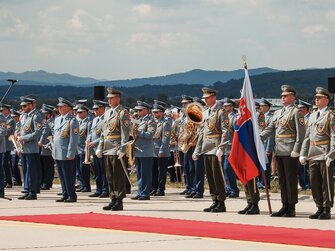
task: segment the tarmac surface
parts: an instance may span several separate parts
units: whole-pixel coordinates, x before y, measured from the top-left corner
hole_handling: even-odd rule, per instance
[[[78,203],[56,203],[57,194],[60,190],[60,186],[56,185],[50,190],[41,192],[38,196],[38,200],[32,201],[18,200],[17,197],[21,196],[22,187],[15,187],[6,191],[6,196],[13,200],[0,200],[0,216],[19,215],[64,214],[93,212],[97,213],[144,216],[183,219],[270,226],[330,230],[335,230],[335,217],[332,213],[332,219],[324,221],[308,219],[309,214],[316,212],[316,207],[310,195],[299,195],[299,202],[296,207],[297,217],[293,218],[270,218],[264,193],[260,202],[261,214],[256,216],[244,215],[237,215],[237,211],[243,209],[246,205],[244,194],[240,194],[240,198],[232,199],[228,198],[226,202],[227,213],[205,213],[201,210],[210,205],[212,201],[207,193],[203,199],[187,199],[178,194],[182,189],[169,188],[164,197],[151,197],[151,201],[138,201],[130,200],[131,195],[124,200],[124,211],[115,212],[102,210],[102,206],[109,204],[109,198],[91,198],[87,196],[91,193],[78,193]],[[168,250],[180,249],[185,250],[286,250],[327,250],[322,248],[300,246],[217,239],[147,233],[78,227],[6,221],[0,221],[0,250],[104,250],[108,249],[121,250]],[[278,210],[281,206],[279,193],[272,193],[271,200],[273,211]]]

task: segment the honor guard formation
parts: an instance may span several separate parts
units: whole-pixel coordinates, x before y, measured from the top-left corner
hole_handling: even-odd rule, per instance
[[[157,196],[165,196],[167,177],[184,189],[180,194],[187,198],[200,199],[204,197],[204,185],[207,180],[212,203],[203,212],[226,212],[226,198],[236,198],[240,196],[238,181],[233,169],[229,162],[234,132],[234,125],[239,115],[236,111],[239,100],[227,98],[218,101],[216,90],[204,87],[201,98],[182,95],[180,108],[155,99],[153,105],[139,100],[133,109],[121,105],[122,93],[114,88],[108,88],[107,102],[95,99],[92,107],[88,107],[87,100],[77,100],[75,103],[59,96],[56,107],[44,103],[39,111],[36,106],[36,97],[30,96],[21,97],[20,109],[16,110],[7,104],[1,103],[0,128],[0,197],[5,198],[5,191],[13,186],[24,186],[20,200],[37,200],[38,194],[53,187],[54,177],[58,177],[61,185],[60,197],[55,201],[61,203],[77,203],[77,193],[88,193],[89,197],[103,198],[110,197],[110,203],[101,209],[106,210],[124,210],[123,200],[131,191],[131,174],[136,173],[137,181],[137,192],[130,199],[135,200],[148,200]],[[332,95],[325,89],[321,87],[316,88],[313,105],[302,100],[297,100],[297,91],[291,86],[283,84],[281,97],[282,107],[276,110],[268,100],[262,99],[256,103],[259,131],[266,153],[268,162],[265,174],[250,180],[244,187],[246,198],[246,207],[236,213],[253,215],[261,213],[258,204],[260,197],[259,190],[270,188],[276,178],[279,182],[282,207],[270,216],[275,217],[295,217],[298,200],[298,190],[310,189],[317,209],[310,219],[330,219],[334,200],[335,118],[334,114],[328,107]],[[95,179],[96,191],[91,191],[91,179]]]

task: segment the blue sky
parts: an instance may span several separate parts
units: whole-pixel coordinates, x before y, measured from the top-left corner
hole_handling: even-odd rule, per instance
[[[1,58],[0,71],[8,71],[19,72],[42,69],[50,72],[75,74],[81,76],[88,76],[100,79],[123,79],[163,75],[199,68],[209,70],[232,70],[241,68],[241,54],[247,54],[249,68],[268,67],[286,70],[294,69],[334,67],[335,43],[335,1],[331,0],[314,1],[306,0],[159,0],[70,0],[0,0],[0,52]]]

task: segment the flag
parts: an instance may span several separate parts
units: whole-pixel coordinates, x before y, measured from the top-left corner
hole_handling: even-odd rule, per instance
[[[245,76],[239,106],[239,110],[237,119],[234,125],[234,133],[232,143],[232,147],[229,158],[228,160],[240,181],[245,185],[250,180],[257,176],[266,169],[266,155],[264,147],[259,135],[258,123],[251,85],[247,69],[245,69]]]

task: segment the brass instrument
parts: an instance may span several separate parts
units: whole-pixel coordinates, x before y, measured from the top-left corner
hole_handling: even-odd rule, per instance
[[[23,152],[23,146],[21,142],[17,140],[15,136],[14,135],[10,135],[8,139],[11,141],[12,141],[13,144],[16,150],[18,155],[21,155]]]
[[[87,144],[86,142],[85,149],[85,156],[83,164],[87,164],[87,165],[91,164],[90,157],[91,156],[90,153],[91,152],[89,146],[88,142]]]
[[[195,102],[188,104],[185,109],[186,119],[186,121],[185,126],[183,132],[179,137],[178,141],[179,141],[180,150],[184,153],[188,151],[190,147],[195,145],[197,138],[199,133],[198,130],[201,124],[203,123],[204,119],[203,113],[204,109],[202,105],[200,103]]]
[[[174,162],[174,164],[175,162],[174,167],[178,168],[182,166],[180,162],[180,156],[179,151],[180,150],[177,149],[173,150]]]

